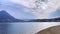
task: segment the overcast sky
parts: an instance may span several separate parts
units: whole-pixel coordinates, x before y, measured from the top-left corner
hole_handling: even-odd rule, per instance
[[[31,9],[28,8],[32,8],[34,5],[33,5],[33,2],[34,0],[30,0],[28,1],[28,0],[0,0],[0,10],[6,10],[11,15],[14,17],[18,19],[34,19],[37,18],[37,19],[41,19],[41,18],[51,18],[51,17],[57,17],[60,16],[59,14],[60,14],[60,11],[55,11],[57,9],[57,6],[55,6],[53,7],[53,5],[49,5],[52,6],[53,8],[51,8],[48,10],[47,8],[45,11],[40,11],[40,13],[37,11],[37,12],[31,10]],[[32,5],[32,6],[31,6]],[[51,10],[50,10],[51,9]]]

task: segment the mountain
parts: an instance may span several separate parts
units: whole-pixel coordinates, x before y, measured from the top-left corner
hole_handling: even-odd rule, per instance
[[[3,10],[1,11],[0,12],[0,22],[23,22],[23,20],[20,20],[15,18],[8,13],[4,10]]]
[[[9,15],[6,11],[2,10],[1,12],[0,10],[0,19],[15,19],[13,16]]]
[[[12,16],[4,10],[3,10],[1,11],[0,12],[0,22],[60,22],[60,17],[56,18],[48,19],[31,19],[26,21],[26,20],[17,19]]]
[[[60,17],[56,18],[48,19],[34,19],[27,21],[30,22],[60,22]]]

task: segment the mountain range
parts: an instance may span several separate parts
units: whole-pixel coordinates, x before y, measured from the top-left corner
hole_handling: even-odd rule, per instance
[[[1,10],[0,13],[0,22],[60,22],[60,17],[56,18],[48,19],[29,19],[27,20],[17,19],[12,16],[7,12],[5,10]]]
[[[34,19],[27,21],[30,22],[60,22],[60,17],[56,18],[48,19]]]

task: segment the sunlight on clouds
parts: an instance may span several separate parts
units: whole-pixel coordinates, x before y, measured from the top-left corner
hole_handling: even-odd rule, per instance
[[[47,3],[48,6],[47,6],[48,8],[47,9],[37,9],[37,11],[35,13],[36,16],[41,19],[45,18],[46,19],[46,18],[52,18],[50,15],[52,13],[56,11],[57,8],[58,8],[60,5],[58,4],[59,2],[57,0],[53,0],[53,1],[52,0],[49,0],[49,2]],[[57,3],[58,2],[58,3]]]
[[[28,6],[28,3],[23,0],[11,0],[11,2],[18,4],[25,5],[23,6]]]
[[[12,2],[18,4],[24,5],[25,7],[29,7],[30,4],[32,0],[9,0]],[[33,5],[33,4],[32,3],[32,5]]]
[[[28,10],[29,8],[34,8],[35,4],[34,6],[34,1],[36,0],[10,0],[11,2],[19,5],[22,5],[28,8],[28,9],[27,9],[25,10],[24,8],[22,9],[26,11],[24,11],[22,12],[33,13],[34,16],[36,16],[36,18],[41,19],[46,18],[44,19],[49,18],[53,18],[49,15],[54,12],[55,12],[55,10],[60,6],[59,2],[60,4],[59,0],[58,1],[56,0],[49,0],[49,2],[48,3],[43,5],[43,7],[41,4],[41,8],[43,9],[35,9],[37,10],[32,9]],[[17,6],[15,7],[20,7],[18,6]],[[34,10],[32,11],[29,10]]]

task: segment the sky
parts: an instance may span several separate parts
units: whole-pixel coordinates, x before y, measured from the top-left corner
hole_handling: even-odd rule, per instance
[[[14,17],[18,19],[46,19],[46,18],[52,18],[52,17],[55,18],[55,17],[59,17],[60,16],[59,14],[60,14],[60,11],[57,11],[58,8],[59,8],[60,5],[59,5],[59,3],[56,3],[56,1],[55,0],[53,0],[54,2],[52,2],[50,1],[50,2],[48,2],[48,4],[45,5],[49,5],[47,6],[49,8],[41,10],[39,9],[39,10],[35,10],[31,8],[34,8],[35,5],[34,5],[34,0],[30,0],[28,1],[28,0],[0,0],[0,10],[6,10],[11,15]],[[57,2],[59,2],[57,1]],[[44,6],[43,7],[44,7]]]

